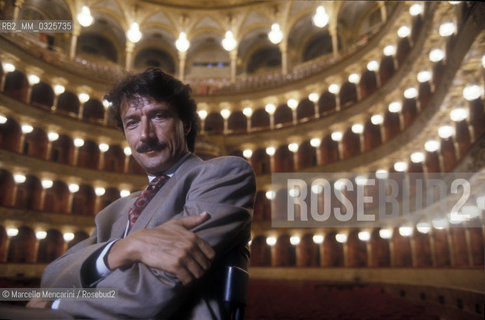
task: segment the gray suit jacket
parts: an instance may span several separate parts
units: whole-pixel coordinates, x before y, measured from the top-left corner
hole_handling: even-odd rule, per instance
[[[191,154],[180,166],[169,180],[152,199],[134,225],[131,232],[138,229],[155,227],[171,219],[184,216],[199,214],[206,210],[212,217],[192,230],[214,248],[216,255],[213,265],[203,278],[185,287],[172,275],[147,266],[141,263],[136,263],[126,268],[116,269],[96,283],[97,288],[118,288],[118,299],[104,299],[81,301],[62,299],[58,308],[76,316],[98,318],[161,318],[216,319],[221,318],[223,313],[221,297],[223,268],[229,264],[247,268],[249,252],[247,246],[250,236],[250,228],[255,189],[255,181],[252,169],[245,160],[235,157],[220,157],[205,162]],[[90,237],[74,246],[62,256],[47,266],[44,272],[41,284],[43,288],[59,288],[86,287],[82,277],[86,264],[95,257],[108,241],[122,238],[127,222],[129,209],[139,193],[135,193],[128,197],[117,200],[98,213],[95,219],[96,229]]]

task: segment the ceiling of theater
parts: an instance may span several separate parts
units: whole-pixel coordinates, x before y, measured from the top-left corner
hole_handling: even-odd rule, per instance
[[[80,27],[76,52],[76,56],[90,60],[124,68],[128,49],[127,31],[133,22],[137,22],[143,35],[141,40],[136,43],[132,52],[133,69],[141,69],[151,66],[159,66],[172,73],[176,72],[180,58],[175,42],[181,32],[185,32],[191,45],[186,53],[186,73],[188,78],[209,77],[222,78],[227,75],[231,59],[229,53],[222,48],[221,43],[227,31],[231,29],[237,42],[237,74],[241,76],[281,70],[281,58],[280,53],[283,43],[288,51],[288,65],[292,67],[310,59],[332,54],[332,41],[330,34],[334,29],[338,39],[338,47],[344,51],[367,34],[378,29],[382,22],[380,9],[383,4],[389,11],[395,4],[372,1],[294,1],[196,0],[185,1],[169,0],[147,0],[137,1],[103,0],[78,1],[70,0],[25,0],[19,15],[21,19],[76,19],[82,5],[88,6],[94,19],[94,23],[88,27]],[[329,16],[329,23],[323,28],[316,27],[311,20],[317,8],[322,4]],[[284,38],[280,44],[274,44],[269,41],[268,34],[273,23],[279,23]],[[69,37],[56,35],[55,44],[56,50],[68,53],[71,43]],[[202,66],[218,66],[202,73],[196,70]],[[8,0],[4,8],[8,9]]]

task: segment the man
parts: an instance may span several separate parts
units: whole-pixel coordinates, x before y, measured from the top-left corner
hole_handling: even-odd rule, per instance
[[[118,298],[81,301],[71,300],[57,300],[52,307],[76,316],[98,318],[132,317],[137,318],[186,318],[209,319],[222,317],[222,303],[221,299],[223,268],[232,264],[247,269],[248,255],[247,245],[250,235],[250,224],[255,188],[254,172],[245,160],[235,157],[220,157],[205,162],[192,154],[198,123],[195,103],[190,96],[190,88],[158,69],[150,68],[144,72],[130,77],[115,87],[107,96],[119,125],[123,131],[135,159],[143,168],[152,182],[147,190],[160,189],[152,194],[148,191],[117,200],[96,215],[96,231],[87,239],[73,247],[47,267],[43,275],[41,286],[47,288],[93,287],[118,289]]]

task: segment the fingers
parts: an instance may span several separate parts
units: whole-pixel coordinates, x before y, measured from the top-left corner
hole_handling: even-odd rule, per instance
[[[199,225],[208,219],[211,216],[206,212],[204,212],[198,215],[190,216],[172,220],[172,223],[175,223],[187,229],[191,229]]]

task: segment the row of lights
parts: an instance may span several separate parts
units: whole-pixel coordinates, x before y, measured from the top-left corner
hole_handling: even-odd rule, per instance
[[[451,120],[455,122],[459,122],[468,118],[469,114],[468,109],[459,107],[452,110],[449,115]],[[445,125],[438,128],[438,134],[441,138],[446,139],[450,138],[455,132],[454,127],[447,125]],[[429,152],[434,152],[438,150],[440,146],[440,142],[436,140],[428,140],[424,145],[424,149]],[[424,153],[420,152],[415,152],[411,154],[410,158],[413,163],[419,163],[423,162],[425,158]],[[361,134],[364,130],[364,126],[360,123],[354,123],[351,128],[352,132],[356,134]],[[383,124],[383,115],[377,114],[372,116],[371,117],[371,123],[375,125]],[[330,136],[333,141],[338,142],[342,140],[344,134],[340,131],[333,131]],[[398,112],[401,110],[402,106],[400,102],[392,102],[389,106],[389,111],[394,112]],[[395,171],[402,172],[407,169],[407,164],[405,168],[402,162],[398,162],[394,165]],[[315,148],[320,146],[321,142],[320,138],[315,137],[310,140],[310,145]],[[297,152],[300,146],[295,142],[288,144],[288,149],[292,152]],[[269,145],[265,150],[269,156],[273,156],[276,151],[275,147]],[[254,150],[246,149],[243,152],[243,156],[248,159],[252,156]]]
[[[53,142],[59,139],[59,135],[56,131],[50,131],[47,133],[48,141]],[[34,129],[32,125],[28,124],[23,124],[22,123],[21,128],[22,133],[27,134],[33,132]],[[74,138],[73,142],[74,146],[78,147],[82,147],[85,143],[85,140],[81,138]],[[106,152],[108,151],[110,147],[108,144],[104,143],[99,143],[98,147],[101,152]],[[5,124],[8,120],[8,118],[0,113],[0,125]],[[124,154],[129,157],[132,153],[130,147],[125,147],[124,150]]]
[[[448,225],[448,221],[445,219],[434,219],[431,223],[425,222],[419,222],[415,227],[418,232],[422,234],[428,234],[432,229],[441,230],[445,229]],[[414,231],[414,227],[410,226],[402,226],[397,229],[399,234],[404,237],[409,237],[413,235]],[[393,232],[393,228],[383,228],[379,230],[379,235],[381,239],[388,239],[392,238]],[[358,239],[365,242],[370,241],[371,237],[371,233],[368,231],[360,231],[358,234]],[[337,233],[335,236],[335,240],[340,243],[346,243],[348,239],[348,235],[345,233]],[[325,236],[321,234],[316,234],[311,238],[315,244],[321,244],[324,242]],[[301,240],[300,236],[295,235],[290,237],[290,243],[294,246],[300,244]],[[277,238],[273,236],[266,237],[266,244],[273,247],[277,242]],[[476,212],[480,210],[476,207],[470,206],[470,211]]]
[[[10,227],[5,229],[8,237],[14,237],[18,235],[19,231],[19,229],[14,227]],[[37,231],[36,231],[35,235],[38,240],[42,240],[46,238],[47,236],[47,232],[43,230],[39,230]],[[74,233],[70,232],[65,232],[67,233],[63,233],[63,239],[67,242],[73,240],[75,236]]]
[[[31,86],[38,84],[40,82],[40,78],[38,75],[34,74],[29,74],[27,77],[28,81]],[[9,62],[4,62],[2,65],[4,71],[7,72],[13,72],[17,69],[16,68],[14,64]],[[65,92],[65,86],[64,86],[60,84],[56,84],[53,86],[53,90],[56,96],[60,95]],[[82,92],[78,94],[78,98],[81,103],[85,103],[86,102],[91,98],[89,94],[85,92]],[[109,108],[112,104],[110,102],[104,99],[103,99],[102,103],[105,109]]]
[[[18,184],[23,184],[26,180],[26,176],[21,173],[17,173],[13,175],[13,177],[14,181]],[[52,187],[54,182],[53,180],[47,179],[43,179],[42,181],[41,179],[41,184],[44,189],[48,189]],[[79,191],[80,187],[78,184],[73,183],[68,185],[68,188],[71,193],[75,193]],[[102,196],[105,194],[106,190],[104,187],[97,187],[93,190],[97,196]],[[124,189],[120,191],[120,197],[125,197],[130,195],[132,193],[128,190]]]

